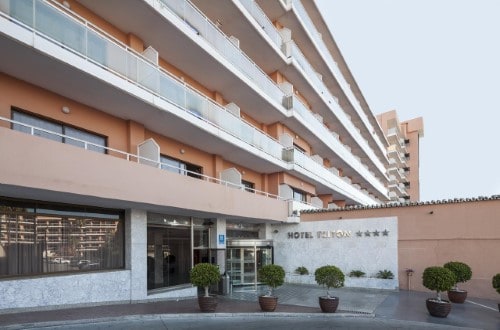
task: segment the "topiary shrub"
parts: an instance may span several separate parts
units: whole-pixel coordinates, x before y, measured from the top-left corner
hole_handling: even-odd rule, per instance
[[[306,267],[302,266],[295,268],[295,273],[301,275],[308,275],[309,273],[308,269]]]
[[[497,273],[492,279],[492,285],[495,290],[500,294],[500,273]]]
[[[388,270],[385,269],[380,271],[376,274],[376,278],[385,279],[393,279],[394,277],[394,273],[393,275],[392,271]]]
[[[267,285],[269,288],[268,296],[273,296],[273,289],[274,289],[284,284],[285,272],[283,268],[278,265],[270,264],[264,266],[259,270],[258,275],[259,281]]]
[[[441,292],[450,290],[456,282],[456,278],[453,272],[448,269],[443,267],[433,266],[425,269],[422,276],[423,282],[424,287],[437,292],[436,300],[441,301]]]
[[[210,285],[218,283],[220,276],[219,270],[217,266],[213,264],[205,263],[199,263],[192,268],[190,272],[190,280],[192,284],[198,287],[203,287],[205,291],[204,297],[209,297],[209,293],[208,291]]]
[[[344,286],[345,277],[342,271],[338,267],[331,265],[328,265],[317,268],[315,272],[315,279],[318,284],[327,287],[327,297],[330,298],[329,289],[332,288],[339,288]]]
[[[359,278],[364,276],[365,274],[366,273],[360,270],[352,270],[349,274],[350,277],[355,277]]]
[[[472,273],[471,268],[466,264],[461,262],[455,261],[445,263],[443,267],[448,269],[452,271],[454,274],[456,278],[456,282],[454,285],[454,290],[458,291],[458,282],[463,283],[471,279],[472,275]]]

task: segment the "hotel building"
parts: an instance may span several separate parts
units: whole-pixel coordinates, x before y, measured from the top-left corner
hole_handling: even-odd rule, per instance
[[[418,170],[391,156],[393,122],[383,119],[380,125],[364,99],[314,1],[298,0],[105,0],[0,0],[0,152],[3,156],[0,169],[0,310],[151,300],[196,295],[196,289],[189,284],[189,269],[198,262],[215,262],[234,285],[255,284],[258,267],[273,262],[272,224],[299,223],[301,210],[380,204],[418,196]],[[408,153],[400,139],[419,139],[409,124],[408,130],[396,131],[396,155]],[[417,181],[406,188],[403,170],[409,166]]]

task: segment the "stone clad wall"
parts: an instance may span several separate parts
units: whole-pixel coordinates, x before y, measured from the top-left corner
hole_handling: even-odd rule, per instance
[[[317,267],[330,264],[337,266],[347,275],[353,270],[361,270],[366,273],[366,277],[374,277],[378,271],[387,269],[393,272],[396,277],[391,281],[366,281],[368,287],[394,289],[398,287],[398,222],[396,217],[354,220],[328,220],[316,222],[304,222],[294,225],[278,225],[273,236],[274,242],[274,263],[283,266],[287,275],[287,281],[296,283],[303,281],[315,283],[313,277],[298,278],[293,274],[295,269],[300,266],[306,267],[312,275]],[[346,278],[346,285],[358,286],[356,281]]]

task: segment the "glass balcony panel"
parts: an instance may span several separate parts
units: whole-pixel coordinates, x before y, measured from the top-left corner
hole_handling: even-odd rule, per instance
[[[2,6],[0,6],[0,9],[4,8],[9,10],[9,13],[12,17],[29,26],[29,27],[33,27],[33,0],[15,0],[17,1],[2,0],[5,4]]]
[[[189,88],[183,83],[170,76],[159,68],[148,61],[143,59],[122,45],[107,38],[91,28],[88,24],[79,21],[47,3],[37,0],[35,15],[36,24],[35,29],[59,42],[63,43],[74,52],[89,60],[110,69],[114,72],[126,77],[170,102],[178,105],[196,116],[204,118],[223,130],[235,136],[244,142],[258,147],[268,154],[281,160],[282,145],[278,142],[228,112],[223,108],[210,101],[204,96]],[[163,0],[163,2],[173,5],[178,9],[184,6],[178,6],[179,1],[169,1]],[[23,1],[23,5],[28,6],[30,1]],[[234,45],[228,49],[236,49]],[[45,134],[41,130],[38,134]],[[65,29],[64,33],[58,32]]]
[[[165,75],[161,75],[160,80],[160,95],[171,102],[181,107],[184,107],[185,99],[185,88],[177,82],[170,77]]]
[[[258,23],[262,28],[264,32],[268,35],[275,45],[279,46],[280,48],[283,42],[281,36],[274,25],[272,23],[267,16],[258,5],[255,1],[251,0],[240,0],[240,2]]]
[[[187,111],[188,111],[197,117],[202,117],[204,112],[205,99],[198,94],[193,91],[189,89],[186,89],[186,100],[185,107]]]
[[[35,26],[37,30],[48,36],[58,42],[80,53],[84,53],[85,49],[85,27],[66,16],[60,15],[55,8],[42,2],[36,1],[36,13]]]
[[[160,85],[159,79],[160,73],[157,68],[145,60],[139,59],[137,63],[137,75],[138,77],[137,82],[143,85],[152,91],[159,93],[159,83]]]

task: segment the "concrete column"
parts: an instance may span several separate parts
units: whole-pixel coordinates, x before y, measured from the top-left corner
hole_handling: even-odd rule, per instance
[[[210,249],[217,249],[217,263],[219,267],[221,274],[225,273],[226,243],[227,239],[226,232],[226,218],[218,218],[215,223],[210,230],[209,245]]]
[[[147,211],[132,209],[126,211],[125,218],[126,242],[126,268],[130,270],[131,281],[130,282],[130,300],[139,300],[147,298]]]

